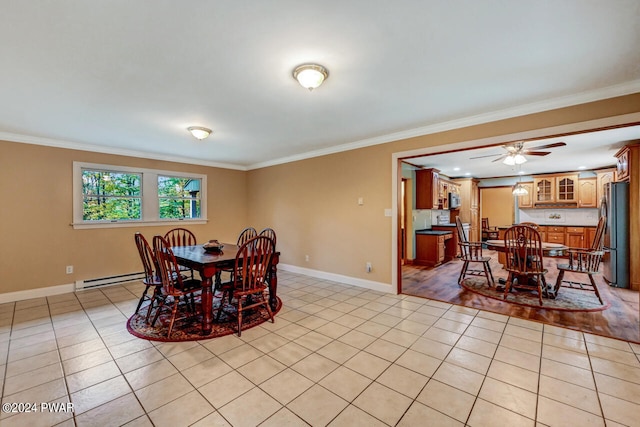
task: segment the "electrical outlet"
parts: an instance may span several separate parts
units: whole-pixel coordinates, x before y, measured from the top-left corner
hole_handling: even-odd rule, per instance
[[[66,274],[72,274],[74,269],[73,265],[68,265],[70,266],[66,266]]]
[[[371,262],[367,262],[366,265],[366,272],[369,273],[372,271],[372,264]]]
[[[305,260],[307,263],[310,259],[309,255],[305,255]]]

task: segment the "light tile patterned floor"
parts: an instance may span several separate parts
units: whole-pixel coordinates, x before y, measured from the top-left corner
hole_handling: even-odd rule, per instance
[[[137,283],[0,305],[0,362],[3,411],[0,420],[1,426],[95,426],[118,425],[142,426],[221,425],[246,426],[356,426],[420,426],[565,426],[569,425],[610,426],[640,426],[640,345],[629,343],[425,299],[391,295],[280,271],[279,294],[285,304],[274,324],[266,323],[236,336],[189,343],[157,343],[139,339],[126,332],[125,322],[135,308],[142,287]],[[10,403],[34,404],[38,412],[14,413],[5,411]],[[55,409],[43,410],[41,402],[60,405]],[[63,411],[67,402],[73,403],[73,412]]]

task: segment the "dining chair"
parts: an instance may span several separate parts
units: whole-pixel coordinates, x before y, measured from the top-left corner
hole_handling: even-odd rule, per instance
[[[168,242],[171,247],[178,246],[193,246],[197,244],[197,240],[193,232],[187,229],[183,228],[175,228],[168,231],[164,236],[165,240]],[[194,279],[194,271],[189,268],[184,266],[180,266],[180,271],[184,272],[188,271],[191,279]]]
[[[599,269],[603,254],[604,230],[606,223],[606,217],[600,217],[593,240],[589,249],[577,248],[568,248],[568,264],[558,264],[557,267],[559,271],[556,282],[554,287],[555,295],[557,295],[560,287],[589,291],[594,292],[599,300],[600,304],[604,304],[594,279],[595,275],[599,274]],[[564,280],[565,272],[570,272],[570,274],[587,275],[590,283],[581,282],[570,280]]]
[[[258,236],[245,242],[239,249],[236,256],[234,267],[237,272],[230,281],[222,285],[222,296],[215,321],[219,321],[225,306],[225,297],[228,297],[231,305],[235,305],[238,329],[238,338],[241,334],[243,312],[260,306],[264,306],[272,323],[274,323],[274,318],[265,293],[268,287],[266,282],[268,273],[271,266],[271,260],[275,250],[273,240],[266,236]]]
[[[257,236],[257,231],[252,227],[247,227],[242,230],[238,236],[236,244],[239,248],[248,241]],[[227,268],[222,268],[216,275],[216,290],[220,289],[221,281],[221,273],[225,272],[229,273],[231,282],[233,280],[233,276],[235,271],[233,267],[229,267]]]
[[[493,227],[489,225],[489,218],[481,218],[482,240],[485,241],[483,240],[497,239],[498,237],[498,231],[497,227]]]
[[[505,286],[503,297],[505,300],[509,292],[520,289],[529,290],[536,290],[538,294],[539,305],[543,305],[542,298],[543,294],[546,295],[547,287],[545,276],[548,270],[544,268],[543,259],[542,242],[539,232],[535,229],[529,226],[519,224],[511,227],[506,230],[504,238],[504,242],[506,255],[506,263],[505,268],[508,272],[508,277]]]
[[[265,228],[259,232],[258,235],[265,236],[266,236],[272,239],[274,244],[274,248],[275,248],[277,243],[277,239],[275,231],[271,228]]]
[[[143,265],[144,273],[144,277],[142,281],[145,286],[145,288],[140,298],[136,310],[137,314],[145,300],[150,300],[147,310],[146,319],[148,321],[155,302],[158,303],[162,298],[162,282],[155,255],[151,247],[146,239],[140,232],[136,232],[134,236],[135,242]],[[154,288],[151,296],[148,295],[148,290],[153,287]]]
[[[469,242],[462,223],[459,217],[456,217],[456,225],[458,236],[458,243],[460,250],[460,258],[463,264],[458,280],[459,286],[466,275],[485,276],[489,286],[495,286],[495,282],[493,276],[490,265],[491,258],[487,256],[483,256],[482,242]],[[476,264],[482,264],[483,270],[477,270],[469,269],[469,265],[473,263]]]
[[[196,315],[195,294],[202,289],[202,284],[200,280],[185,278],[180,274],[180,266],[177,261],[169,243],[164,237],[158,235],[153,238],[154,252],[157,260],[162,282],[162,297],[157,308],[151,325],[154,326],[159,317],[161,311],[169,305],[171,305],[171,315],[168,328],[167,337],[170,337],[175,322],[180,300],[184,300],[187,311],[191,311],[191,315]],[[185,318],[190,316],[185,315]]]

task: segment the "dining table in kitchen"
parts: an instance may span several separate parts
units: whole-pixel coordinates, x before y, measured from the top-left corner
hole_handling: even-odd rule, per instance
[[[205,250],[202,245],[186,246],[177,246],[172,248],[175,257],[178,263],[199,272],[202,280],[202,293],[201,297],[202,311],[202,331],[203,335],[207,335],[211,333],[212,329],[213,315],[213,301],[214,291],[213,287],[215,278],[220,276],[216,273],[234,266],[239,247],[235,244],[223,243],[221,250]],[[275,252],[271,260],[271,264],[268,275],[269,301],[272,310],[276,311],[277,305],[277,265],[279,261],[280,252]]]

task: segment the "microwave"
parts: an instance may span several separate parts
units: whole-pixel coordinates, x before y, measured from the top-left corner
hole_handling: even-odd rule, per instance
[[[448,196],[448,205],[449,209],[457,209],[459,208],[461,204],[459,195],[454,193],[449,193]]]

